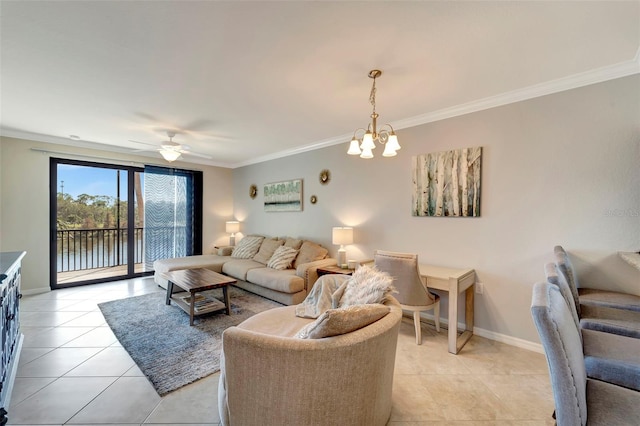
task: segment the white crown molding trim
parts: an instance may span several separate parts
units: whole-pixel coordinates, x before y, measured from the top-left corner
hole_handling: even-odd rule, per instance
[[[401,129],[429,123],[514,103],[595,84],[640,73],[640,62],[635,58],[632,60],[557,79],[474,101],[448,108],[398,121],[392,124],[394,128]]]
[[[79,157],[92,158],[99,160],[116,161],[124,164],[128,163],[138,165],[153,165],[167,167],[171,167],[171,163],[158,163],[162,159],[150,152],[133,152],[129,148],[95,142],[79,140],[78,141],[66,138],[11,129],[0,128],[0,136],[32,141],[48,143],[72,147],[116,153],[153,159],[149,161],[143,160],[139,161],[104,157],[95,155],[87,155],[69,152],[61,152],[53,150],[41,149],[34,149],[34,150],[47,153]],[[198,158],[186,161],[181,157],[180,162],[227,168],[231,168],[231,164],[217,162]]]
[[[632,75],[640,73],[640,47],[634,58],[630,60],[557,79],[489,97],[469,102],[455,106],[393,122],[390,124],[396,129],[404,129],[493,108],[582,87]],[[273,154],[234,164],[230,167],[237,168],[290,156],[343,143],[347,145],[352,136],[351,133],[327,139],[308,145],[289,150],[281,151]]]
[[[404,129],[501,106],[603,82],[640,73],[640,47],[632,60],[619,63],[576,74],[470,102],[390,123],[396,129]],[[350,133],[315,142],[311,144],[255,158],[247,161],[235,163],[226,163],[194,159],[187,162],[192,163],[233,169],[286,157],[328,147],[342,143],[347,144],[351,137]],[[0,128],[0,135],[15,138],[93,149],[123,153],[133,155],[148,156],[143,154],[133,153],[125,148],[93,142],[81,141],[75,141],[65,138],[47,135]]]

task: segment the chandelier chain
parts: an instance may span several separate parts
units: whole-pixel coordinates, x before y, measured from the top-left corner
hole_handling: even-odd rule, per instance
[[[369,99],[370,102],[373,107],[373,113],[375,113],[375,109],[376,105],[375,100],[376,91],[375,78],[373,78],[373,82],[372,87],[370,94]]]

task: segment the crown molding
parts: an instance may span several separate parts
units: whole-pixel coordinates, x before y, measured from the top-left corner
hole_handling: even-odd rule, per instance
[[[0,128],[0,136],[7,137],[31,141],[48,143],[79,148],[97,150],[153,159],[157,162],[127,160],[87,155],[76,154],[71,152],[59,152],[51,150],[40,150],[54,154],[85,157],[90,157],[102,160],[110,160],[124,162],[132,162],[146,164],[167,165],[157,163],[158,157],[151,152],[133,152],[129,148],[95,142],[80,140],[74,140],[62,137],[23,131],[12,129]],[[231,168],[231,164],[197,158],[192,160],[190,157],[188,162],[182,158],[178,161],[190,163],[218,167]]]
[[[396,129],[404,129],[485,110],[548,95],[620,78],[640,73],[640,47],[632,60],[619,63],[572,75],[466,103],[390,123]],[[320,149],[343,143],[347,145],[352,135],[348,133],[302,146],[251,159],[247,161],[235,163],[227,163],[195,159],[188,162],[204,165],[234,169]],[[10,137],[77,147],[101,150],[145,157],[152,156],[132,152],[126,148],[86,141],[76,141],[66,138],[9,129],[0,129],[0,135]]]
[[[394,128],[401,129],[429,123],[501,106],[578,88],[640,73],[640,63],[637,53],[633,60],[628,61],[576,74],[566,77],[522,88],[516,90],[447,108],[398,121],[392,124]]]
[[[408,128],[468,114],[548,95],[620,78],[640,73],[640,47],[634,58],[630,60],[557,79],[489,97],[397,121],[390,124],[396,129]],[[289,150],[282,151],[240,163],[234,164],[230,167],[235,168],[277,159],[331,146],[342,143],[347,144],[351,137],[351,133],[327,139],[308,145]]]

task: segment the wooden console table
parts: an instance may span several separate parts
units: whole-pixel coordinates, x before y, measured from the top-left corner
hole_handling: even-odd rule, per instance
[[[426,279],[427,287],[431,289],[435,289],[449,292],[448,317],[448,351],[453,354],[457,354],[460,350],[473,335],[474,317],[474,290],[476,279],[474,269],[457,269],[421,264],[419,266],[420,275]],[[458,312],[458,296],[465,291],[465,329],[459,337],[457,334]]]

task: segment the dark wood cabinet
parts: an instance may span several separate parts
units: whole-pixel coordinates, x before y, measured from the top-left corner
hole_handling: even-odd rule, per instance
[[[20,334],[19,311],[19,306],[22,295],[20,291],[21,277],[21,262],[26,252],[1,252],[0,257],[0,336],[1,340],[0,367],[0,424],[4,425],[7,420],[7,411],[17,369],[18,361],[24,335]]]

